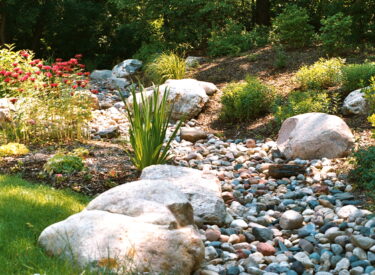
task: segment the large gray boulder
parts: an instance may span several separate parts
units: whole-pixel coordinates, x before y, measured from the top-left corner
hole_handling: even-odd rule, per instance
[[[317,159],[325,157],[328,158],[333,158],[346,156],[350,151],[354,143],[354,137],[350,129],[342,119],[336,116],[322,113],[306,113],[289,118],[284,121],[278,135],[277,145],[281,152],[288,158]]]
[[[112,75],[112,71],[110,70],[95,70],[90,74],[90,78],[94,80],[105,80],[111,77]]]
[[[41,233],[38,242],[49,254],[74,261],[81,266],[101,267],[106,266],[121,274],[130,271],[144,272],[149,271],[167,274],[190,274],[198,268],[204,258],[204,247],[194,224],[192,207],[185,195],[165,180],[141,180],[116,187],[105,192],[90,202],[85,210],[47,228]]]
[[[116,65],[112,70],[112,75],[117,78],[125,78],[133,74],[142,67],[142,61],[135,59],[127,59]]]
[[[177,167],[169,165],[154,165],[145,168],[142,172],[140,179],[145,180],[164,180],[175,186],[175,188],[187,195],[188,199],[192,206],[194,211],[194,219],[197,224],[209,224],[224,225],[226,214],[226,208],[223,200],[221,196],[221,186],[216,176],[210,173],[205,173],[199,170],[185,167]]]
[[[366,98],[365,100],[363,89],[357,89],[349,94],[344,100],[342,110],[345,115],[354,115],[365,114],[367,113]]]
[[[194,56],[189,56],[185,59],[185,63],[188,68],[193,68],[198,66],[203,63],[206,59],[204,57]]]
[[[198,115],[202,110],[205,105],[209,99],[207,93],[212,94],[218,89],[214,84],[206,82],[198,81],[194,79],[181,79],[179,80],[168,80],[163,84],[159,86],[160,96],[161,98],[165,92],[169,90],[168,102],[173,103],[172,114],[172,119],[175,120],[186,119],[188,120]],[[150,97],[153,93],[153,89],[149,88],[144,91],[145,98]],[[128,97],[128,103],[131,105],[133,101],[133,96]],[[138,102],[142,101],[139,92],[136,96]]]
[[[126,88],[131,85],[131,82],[124,78],[120,78],[114,77],[113,76],[108,79],[107,78],[107,82],[106,87],[111,90],[125,91]]]

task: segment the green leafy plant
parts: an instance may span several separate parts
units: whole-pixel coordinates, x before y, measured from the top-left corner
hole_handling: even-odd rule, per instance
[[[298,92],[291,93],[286,100],[284,99],[278,98],[275,103],[274,110],[275,121],[280,124],[285,120],[290,117],[300,114],[312,112],[335,113],[338,109],[338,103],[333,100],[331,96],[327,93],[320,92],[316,91],[304,91],[306,92],[296,91]]]
[[[29,153],[29,149],[23,144],[15,143],[9,143],[0,146],[0,157],[7,156],[20,155],[24,155]]]
[[[57,153],[52,157],[48,160],[44,166],[44,170],[50,175],[57,174],[68,174],[68,175],[76,173],[82,171],[84,168],[84,164],[81,158],[77,156],[60,153]]]
[[[290,48],[298,48],[306,46],[310,44],[313,34],[313,27],[309,23],[309,18],[308,14],[306,10],[295,5],[288,5],[281,14],[280,14],[273,20],[272,25],[271,39],[277,44],[283,44]]]
[[[370,114],[374,114],[375,112],[375,76],[370,78],[370,86],[362,90],[364,92],[364,96],[366,99],[368,109]]]
[[[225,120],[245,120],[257,118],[260,116],[269,112],[274,98],[274,91],[270,88],[264,85],[255,77],[248,76],[245,83],[231,83],[224,89],[222,98],[221,99],[222,105],[221,118]]]
[[[296,81],[299,83],[302,89],[322,89],[335,86],[341,84],[342,80],[342,67],[344,66],[345,60],[338,58],[332,58],[330,59],[321,59],[310,66],[304,66],[298,70],[295,76]]]
[[[251,48],[252,47],[249,34],[243,25],[236,22],[232,20],[228,20],[225,25],[221,28],[217,28],[212,31],[211,36],[208,41],[208,54],[211,56],[235,55],[240,53]]]
[[[360,189],[368,190],[372,192],[372,195],[375,187],[375,146],[371,146],[360,150],[354,154],[354,160],[355,168],[349,173],[350,177]]]
[[[348,40],[351,34],[351,30],[352,20],[351,16],[345,16],[341,11],[339,13],[321,20],[322,26],[320,30],[321,31],[320,40],[322,41],[322,45],[325,52],[329,54],[338,54],[344,51],[348,48]]]
[[[59,59],[48,65],[45,61],[33,58],[33,53],[29,51],[14,51],[13,45],[5,45],[0,51],[0,95],[11,97],[16,106],[15,111],[10,113],[9,122],[3,123],[0,132],[0,139],[6,142],[38,142],[61,141],[88,138],[88,131],[87,124],[91,117],[91,110],[93,103],[92,93],[98,93],[94,90],[90,91],[86,89],[89,73],[83,71],[84,65],[79,63],[80,55],[67,61]]]
[[[164,83],[168,79],[181,79],[185,77],[186,72],[186,68],[185,61],[175,53],[169,52],[171,53],[163,53],[155,58],[152,62],[146,65],[145,73],[147,77],[155,83],[160,84]]]
[[[151,43],[143,43],[142,45],[132,57],[141,60],[146,64],[150,62],[154,59],[159,55],[163,53],[166,49],[166,47],[165,42],[159,41],[154,41]]]
[[[140,85],[140,92],[136,94],[135,88],[131,88],[132,100],[131,104],[124,99],[126,110],[127,118],[130,123],[129,134],[129,141],[133,151],[128,153],[134,165],[140,170],[150,165],[166,163],[170,157],[170,148],[172,140],[176,137],[178,131],[182,124],[182,121],[176,124],[175,129],[169,137],[167,137],[168,124],[171,122],[171,106],[168,100],[169,90],[161,92],[157,86],[151,92],[144,92],[144,86]]]
[[[373,62],[371,63],[357,64],[353,64],[347,65],[342,68],[343,80],[343,87],[346,92],[350,92],[356,89],[361,88],[362,88],[369,85],[371,80],[371,77],[375,76],[375,63]]]

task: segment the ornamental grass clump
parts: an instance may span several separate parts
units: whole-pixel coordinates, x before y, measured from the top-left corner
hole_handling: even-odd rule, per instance
[[[172,107],[168,101],[169,90],[160,91],[158,87],[154,87],[153,91],[145,92],[143,86],[139,84],[140,88],[140,92],[136,94],[136,89],[133,87],[131,88],[132,100],[131,104],[123,98],[126,108],[126,112],[127,118],[130,123],[129,134],[129,140],[132,150],[128,152],[132,162],[140,170],[150,165],[159,164],[163,164],[167,162],[170,157],[170,149],[172,140],[176,137],[178,131],[183,121],[177,122],[175,129],[168,138],[167,133],[168,126],[171,120],[171,113]]]
[[[87,125],[91,117],[91,109],[93,105],[92,93],[97,93],[96,89],[91,91],[87,89],[89,73],[84,71],[85,66],[78,61],[83,57],[79,54],[67,61],[58,58],[51,65],[40,59],[35,59],[33,53],[29,51],[15,51],[12,45],[6,45],[0,49],[0,97],[9,97],[15,106],[8,123],[2,124],[0,131],[0,140],[7,142],[39,143],[39,142],[62,141],[87,138],[89,133]]]
[[[163,53],[159,55],[150,63],[146,67],[145,73],[147,77],[156,84],[160,84],[164,83],[167,79],[184,79],[186,72],[186,67],[185,60],[176,54],[172,52],[170,53]]]

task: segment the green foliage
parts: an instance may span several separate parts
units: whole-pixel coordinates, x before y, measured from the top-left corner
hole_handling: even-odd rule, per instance
[[[184,59],[178,56],[177,54],[171,52],[169,53],[163,53],[155,58],[152,62],[146,65],[145,73],[147,78],[151,80],[156,84],[160,84],[164,83],[168,79],[181,79],[185,77],[186,71],[186,67]]]
[[[68,174],[68,175],[76,173],[82,171],[84,167],[84,164],[81,158],[77,156],[59,153],[58,153],[46,161],[48,162],[44,165],[44,169],[49,175],[58,174]]]
[[[350,92],[359,88],[362,88],[369,85],[371,77],[375,76],[375,63],[371,62],[373,63],[356,64],[352,64],[345,66],[342,68],[343,76],[343,87],[346,92]]]
[[[275,120],[279,125],[285,120],[290,117],[300,114],[312,112],[334,113],[338,110],[338,106],[334,99],[329,94],[316,91],[304,91],[306,92],[296,91],[298,92],[291,93],[286,100],[279,98],[276,102],[274,108],[274,112]]]
[[[82,274],[82,269],[80,268],[71,261],[65,261],[58,258],[49,256],[45,252],[36,242],[40,234],[47,226],[65,219],[71,215],[83,210],[91,198],[66,190],[56,190],[43,184],[32,182],[28,182],[17,177],[0,175],[0,237],[0,262],[2,274],[70,274],[75,275]]]
[[[366,99],[367,106],[370,114],[374,114],[375,112],[375,76],[373,77],[371,77],[370,82],[371,82],[369,87],[365,88],[363,91],[365,95],[364,96]]]
[[[228,84],[224,91],[221,101],[223,106],[222,108],[221,117],[225,120],[232,120],[236,121],[241,120],[247,120],[257,118],[269,112],[274,98],[274,91],[270,88],[262,84],[257,78],[248,76],[245,83],[234,83]]]
[[[29,149],[23,144],[15,143],[9,143],[0,146],[0,157],[7,156],[20,155],[24,155],[29,153]]]
[[[310,66],[302,66],[296,74],[295,79],[300,85],[302,89],[322,89],[335,86],[341,84],[342,78],[342,72],[341,70],[344,65],[345,60],[338,58],[333,58],[329,59],[321,59],[312,65]]]
[[[157,0],[80,0],[44,1],[2,0],[0,4],[0,29],[3,30],[0,35],[0,44],[7,43],[17,43],[18,48],[27,48],[33,50],[37,55],[42,57],[55,56],[67,58],[78,52],[84,54],[86,65],[90,64],[91,68],[107,68],[112,66],[118,61],[134,55],[143,44],[153,44],[156,40],[167,45],[189,44],[196,50],[205,50],[212,31],[219,26],[224,26],[228,19],[235,20],[250,30],[257,24],[268,25],[270,17],[280,15],[281,11],[289,8],[291,2],[306,10],[310,19],[306,21],[303,16],[293,17],[293,12],[288,20],[296,22],[297,27],[301,19],[304,24],[308,21],[317,29],[321,27],[320,21],[324,18],[341,12],[346,16],[351,16],[353,22],[351,28],[351,41],[358,43],[366,42],[373,45],[375,38],[375,19],[373,15],[375,4],[374,0],[348,1],[282,1],[196,0],[192,1],[182,0],[171,0],[164,2]],[[174,48],[167,47],[161,50],[169,50]],[[264,32],[263,38],[267,37]],[[151,55],[155,53],[150,51]]]
[[[251,49],[251,48],[263,46],[268,43],[268,28],[263,26],[255,26],[251,31],[247,31],[243,25],[233,20],[228,20],[224,26],[224,27],[214,29],[211,34],[211,36],[208,40],[208,54],[214,57],[218,56],[231,55],[235,55],[240,53]]]
[[[375,186],[375,146],[371,146],[367,148],[360,150],[354,154],[355,162],[355,168],[350,172],[350,176],[359,188],[365,190],[371,191],[373,193]]]
[[[278,69],[286,68],[287,62],[288,57],[285,51],[282,47],[276,47],[275,54],[274,66]]]
[[[91,108],[93,104],[93,99],[90,91],[85,88],[88,82],[88,73],[83,72],[84,65],[78,63],[80,55],[67,61],[58,60],[50,65],[40,59],[33,59],[33,53],[29,51],[14,51],[13,46],[7,45],[0,49],[0,96],[18,97],[12,100],[16,103],[16,111],[11,113],[11,118],[9,122],[3,124],[0,133],[0,139],[6,142],[14,141],[19,142],[37,142],[62,141],[87,138],[88,134],[87,124],[91,117]]]
[[[299,7],[295,5],[289,5],[272,21],[272,40],[276,43],[285,44],[289,48],[298,48],[306,46],[310,44],[313,34],[313,27],[309,23],[309,17],[306,9]]]
[[[321,20],[322,26],[320,30],[321,32],[320,38],[322,42],[323,49],[330,54],[337,54],[344,51],[348,46],[348,40],[351,35],[351,30],[352,20],[351,16],[345,16],[341,11],[339,13]]]
[[[133,56],[133,58],[138,59],[142,61],[146,64],[153,61],[157,56],[162,54],[166,49],[166,44],[158,41],[153,41],[152,43],[148,43],[148,44],[143,43],[142,45]]]
[[[250,49],[251,47],[249,33],[245,29],[243,25],[231,20],[229,20],[224,26],[223,28],[217,29],[212,32],[211,36],[208,41],[208,55],[212,56],[235,55],[239,53]]]
[[[182,122],[177,123],[175,129],[171,135],[167,138],[167,133],[168,125],[171,120],[171,107],[168,98],[169,91],[160,92],[159,87],[155,87],[151,95],[147,95],[143,88],[140,84],[141,92],[136,94],[136,91],[134,87],[131,89],[132,99],[131,105],[124,100],[126,108],[127,119],[130,123],[129,134],[129,141],[132,148],[132,152],[128,152],[133,163],[139,170],[151,165],[165,163],[170,157],[170,146],[172,141],[176,136],[178,131],[181,126]],[[163,142],[167,139],[166,143]]]

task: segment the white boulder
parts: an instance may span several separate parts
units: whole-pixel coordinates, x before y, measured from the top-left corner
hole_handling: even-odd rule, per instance
[[[345,115],[354,115],[365,114],[367,113],[366,98],[365,100],[363,89],[357,89],[349,94],[344,100],[342,110]]]
[[[200,85],[200,81],[193,79],[183,79],[179,80],[168,80],[160,86],[159,85],[160,97],[162,97],[165,91],[169,92],[168,98],[168,102],[173,104],[172,112],[171,116],[173,120],[187,119],[188,120],[196,116],[200,113],[207,102],[208,102],[209,98],[206,93],[205,89],[209,90],[213,89],[213,87],[205,84]],[[153,95],[153,89],[147,88],[144,92],[144,97],[147,98]],[[133,96],[128,97],[128,103],[131,105],[133,101]],[[136,96],[139,103],[141,100],[141,96],[139,92]],[[206,85],[206,89],[202,86]]]
[[[106,191],[90,202],[85,210],[47,228],[40,235],[38,242],[49,254],[74,261],[83,267],[90,266],[94,268],[99,267],[107,267],[119,273],[131,272],[153,272],[168,273],[172,271],[176,274],[189,274],[198,269],[204,257],[204,247],[194,224],[192,207],[185,195],[167,181],[143,180],[125,184]]]
[[[135,59],[127,59],[116,65],[112,70],[112,75],[117,78],[125,78],[133,74],[139,69],[142,67],[142,61]]]
[[[145,168],[142,172],[140,179],[144,180],[147,179],[164,180],[175,186],[175,188],[186,194],[194,210],[194,219],[196,224],[213,224],[220,225],[224,224],[226,215],[226,208],[223,200],[221,196],[221,186],[216,176],[210,173],[205,173],[199,170],[185,167],[177,167],[169,165],[154,165]]]
[[[281,152],[288,158],[294,159],[295,158],[308,159],[333,158],[346,156],[348,154],[354,143],[354,137],[350,129],[342,119],[336,116],[322,113],[307,113],[291,117],[284,121],[278,135],[277,145]]]

